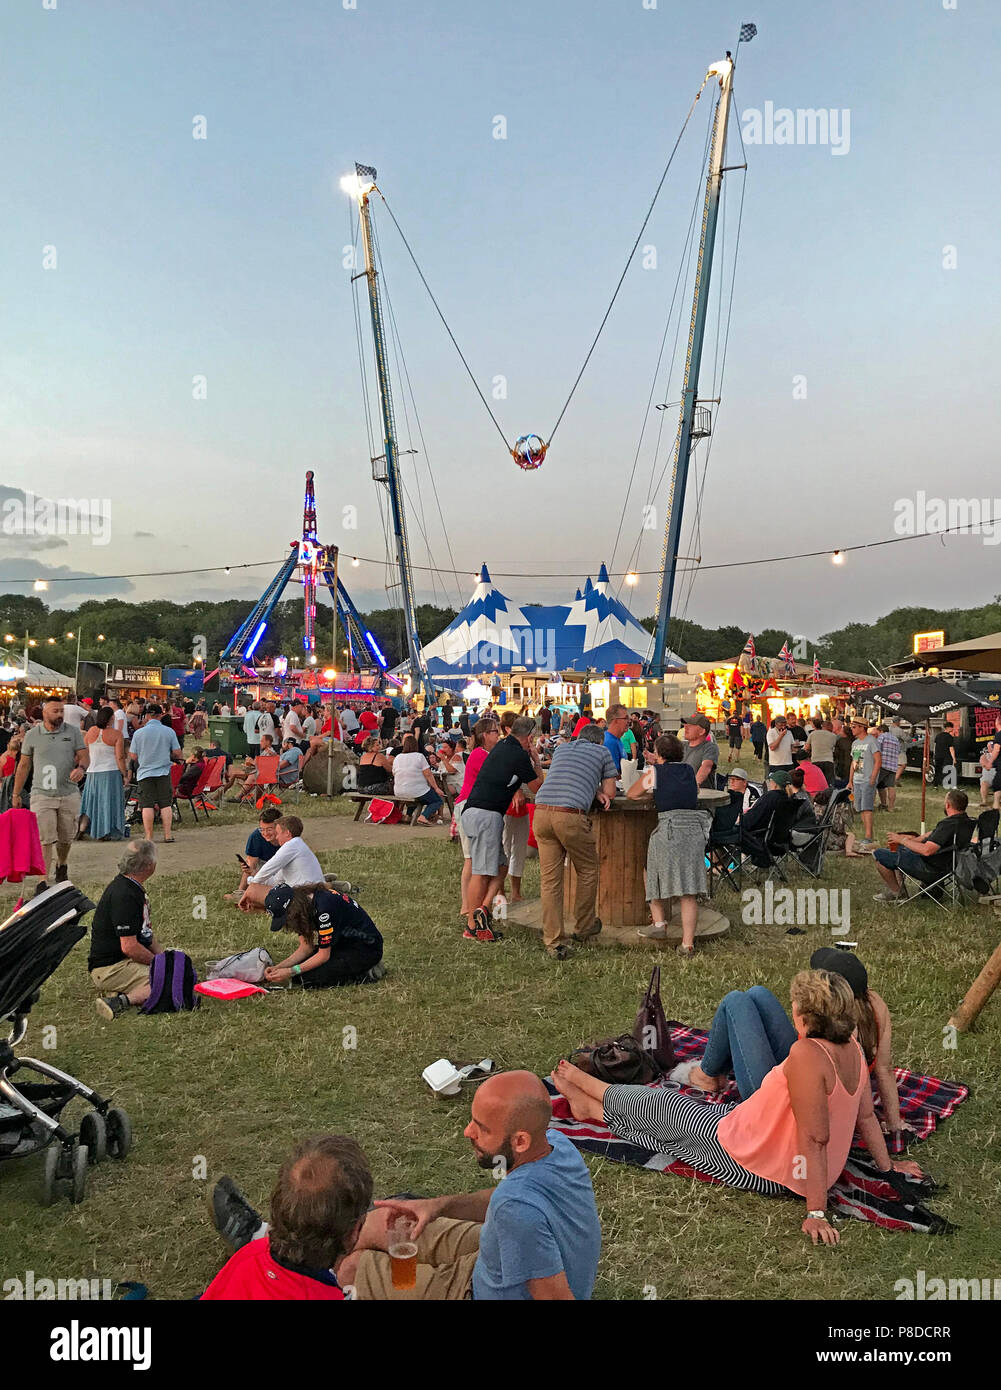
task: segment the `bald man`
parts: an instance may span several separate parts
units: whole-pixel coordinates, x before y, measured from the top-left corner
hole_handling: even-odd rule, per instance
[[[589,1172],[579,1152],[563,1135],[548,1129],[552,1116],[549,1094],[538,1077],[526,1070],[489,1077],[476,1091],[465,1136],[470,1139],[479,1167],[490,1170],[496,1185],[474,1193],[426,1199],[379,1201],[367,1218],[357,1245],[337,1271],[341,1286],[352,1285],[359,1300],[586,1300],[591,1297],[601,1245],[601,1231]],[[404,1291],[392,1288],[387,1222],[403,1212],[414,1218],[418,1255],[416,1288]]]

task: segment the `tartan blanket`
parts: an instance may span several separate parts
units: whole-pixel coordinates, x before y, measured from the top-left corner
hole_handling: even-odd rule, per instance
[[[930,1234],[947,1233],[956,1227],[926,1206],[924,1199],[945,1190],[927,1176],[919,1182],[896,1173],[890,1177],[879,1172],[863,1147],[855,1147],[828,1198],[834,1216],[872,1222],[885,1229]],[[615,1161],[711,1183],[719,1181],[665,1155],[617,1137],[602,1121],[575,1121],[565,1100],[547,1078],[543,1078],[553,1101],[553,1128],[565,1134],[579,1149]],[[927,1139],[970,1094],[967,1086],[897,1068],[896,1075],[902,1117],[916,1131],[888,1145],[895,1154],[901,1152],[907,1142]],[[704,1053],[708,1037],[707,1032],[671,1022],[673,1043],[678,1062],[695,1059]],[[711,1096],[685,1085],[676,1088],[708,1104],[740,1100],[733,1080],[724,1092]],[[874,1087],[874,1101],[877,1117],[881,1117],[881,1103]],[[652,1087],[676,1085],[663,1079],[650,1083]]]

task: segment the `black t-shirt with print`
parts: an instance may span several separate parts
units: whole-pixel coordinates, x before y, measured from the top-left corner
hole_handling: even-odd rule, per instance
[[[316,932],[315,944],[318,949],[334,948],[339,943],[363,944],[381,948],[383,944],[382,936],[369,916],[353,899],[326,889],[317,889],[314,894],[312,914]]]
[[[475,808],[490,810],[505,816],[516,791],[521,784],[535,781],[539,775],[528,753],[514,737],[509,735],[498,743],[484,761],[465,804],[464,810]]]
[[[150,924],[149,904],[144,888],[134,880],[119,873],[106,887],[95,911],[91,931],[91,946],[87,970],[116,964],[127,958],[121,947],[121,937],[133,936],[148,950],[152,949],[153,933]]]

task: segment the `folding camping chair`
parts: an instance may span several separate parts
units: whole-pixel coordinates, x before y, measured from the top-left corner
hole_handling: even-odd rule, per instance
[[[709,897],[713,898],[716,887],[728,884],[739,894],[742,886],[742,863],[740,822],[743,810],[742,798],[736,797],[728,804],[717,807],[713,815],[706,852]]]
[[[278,786],[278,771],[281,758],[277,755],[264,755],[255,757],[254,762],[256,773],[256,779],[253,785],[244,791],[239,800],[239,804],[254,804],[260,795],[264,792],[277,792]]]
[[[199,807],[203,810],[208,821],[210,811],[219,808],[214,800],[209,799],[210,794],[216,792],[222,787],[225,773],[226,763],[224,756],[217,756],[208,760],[205,768],[188,798],[194,816],[197,823]]]
[[[794,824],[792,828],[798,836],[806,836],[802,843],[793,843],[790,833],[790,846],[781,859],[794,858],[814,879],[822,876],[827,843],[832,828],[835,809],[840,802],[847,800],[850,790],[846,787],[833,791],[823,814],[815,825],[798,826]]]
[[[790,836],[791,828],[799,813],[799,808],[795,799],[788,797],[785,802],[779,805],[773,813],[765,830],[762,843],[764,854],[768,861],[766,879],[771,879],[773,872],[784,882],[788,881],[782,866],[783,861],[792,851]]]
[[[925,896],[945,910],[960,903],[962,889],[956,878],[958,856],[970,848],[976,823],[970,821],[967,826],[962,824],[958,829],[951,850],[950,866],[936,878],[926,880],[915,876],[903,868],[899,868],[906,889],[908,884],[913,884],[917,892],[900,900],[900,905],[905,907]]]

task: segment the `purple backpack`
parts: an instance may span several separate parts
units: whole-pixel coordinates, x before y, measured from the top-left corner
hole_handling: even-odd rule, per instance
[[[141,1008],[146,1014],[190,1011],[200,1006],[200,999],[193,991],[198,978],[190,958],[183,951],[167,950],[155,956],[150,966],[150,995]]]

